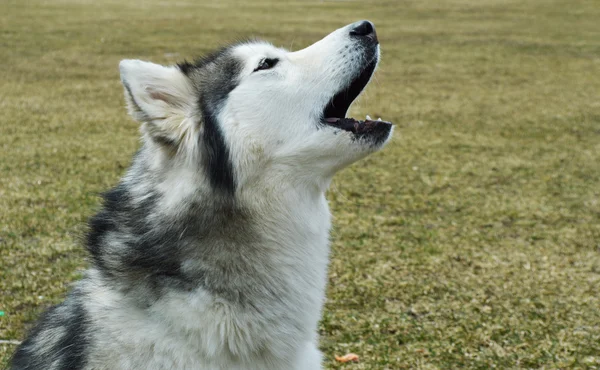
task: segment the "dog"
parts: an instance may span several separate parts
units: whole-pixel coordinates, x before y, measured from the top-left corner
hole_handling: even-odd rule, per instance
[[[164,66],[137,60],[122,60],[119,68],[129,114],[141,124],[142,145],[120,183],[104,195],[102,209],[90,220],[85,244],[90,256],[90,266],[62,303],[46,311],[12,357],[11,369],[77,370],[89,369],[309,370],[322,369],[322,355],[318,349],[317,327],[324,301],[328,267],[330,216],[325,194],[335,172],[382,148],[393,134],[391,122],[346,118],[347,110],[369,82],[380,60],[380,49],[374,25],[366,20],[342,27],[305,49],[291,53],[261,40],[233,44],[197,61]]]

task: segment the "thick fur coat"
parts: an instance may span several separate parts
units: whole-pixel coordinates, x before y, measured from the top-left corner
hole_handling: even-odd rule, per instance
[[[13,356],[12,369],[94,369],[98,370],[137,369],[268,370],[320,370],[322,357],[318,349],[317,327],[323,305],[327,275],[330,214],[324,194],[334,173],[382,147],[392,134],[391,124],[381,121],[360,121],[344,118],[349,106],[367,84],[379,61],[379,46],[373,25],[363,20],[337,30],[306,49],[291,53],[260,40],[232,45],[196,62],[167,67],[136,60],[125,60],[119,65],[129,113],[141,123],[142,145],[121,182],[105,194],[102,209],[90,221],[86,245],[91,257],[91,266],[62,303],[46,312]]]

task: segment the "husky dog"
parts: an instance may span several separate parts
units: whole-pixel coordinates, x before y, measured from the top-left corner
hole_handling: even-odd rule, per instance
[[[324,194],[335,172],[383,147],[392,134],[392,125],[384,121],[346,119],[347,110],[369,81],[378,64],[380,52],[374,26],[365,20],[340,28],[308,48],[292,53],[258,40],[232,45],[196,62],[167,67],[137,60],[124,60],[119,64],[129,112],[141,125],[143,143],[121,183],[104,195],[103,209],[90,220],[86,244],[92,262],[83,279],[76,284],[64,302],[47,311],[13,356],[12,369],[76,370],[91,369],[312,370],[321,369],[322,356],[318,349],[317,327],[323,305],[327,275],[330,214]]]

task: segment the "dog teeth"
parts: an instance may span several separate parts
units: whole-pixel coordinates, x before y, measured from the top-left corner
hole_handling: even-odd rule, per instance
[[[366,120],[372,120],[370,116],[368,115],[366,115]]]

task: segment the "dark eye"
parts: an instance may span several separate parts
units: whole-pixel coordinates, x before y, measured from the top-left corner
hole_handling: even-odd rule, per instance
[[[272,68],[278,63],[279,59],[271,58],[266,58],[261,60],[259,64],[254,70],[255,73],[257,71],[270,69]]]

